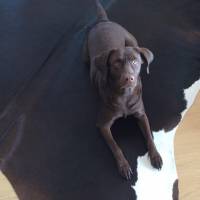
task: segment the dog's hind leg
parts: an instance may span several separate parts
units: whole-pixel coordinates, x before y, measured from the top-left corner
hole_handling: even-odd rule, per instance
[[[137,41],[133,35],[127,31],[125,29],[125,46],[137,47],[138,45]]]

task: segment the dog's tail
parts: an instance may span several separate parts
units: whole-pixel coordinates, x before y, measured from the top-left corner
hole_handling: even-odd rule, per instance
[[[109,21],[108,17],[105,10],[101,4],[99,0],[96,0],[96,4],[97,14],[97,21]]]

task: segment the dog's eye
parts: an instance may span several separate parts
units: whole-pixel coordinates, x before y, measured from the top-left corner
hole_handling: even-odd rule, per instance
[[[114,63],[114,67],[117,68],[121,67],[122,63],[122,61],[120,60],[116,60]]]
[[[138,63],[136,59],[135,59],[130,62],[134,65],[137,65]]]

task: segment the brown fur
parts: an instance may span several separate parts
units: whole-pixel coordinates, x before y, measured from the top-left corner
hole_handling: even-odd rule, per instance
[[[84,58],[86,62],[90,64],[90,75],[92,83],[95,85],[102,100],[102,106],[98,118],[97,125],[111,150],[116,160],[120,174],[124,177],[128,179],[131,177],[132,170],[129,164],[118,145],[115,141],[113,137],[110,129],[112,125],[117,118],[129,115],[134,115],[136,118],[146,140],[147,145],[151,162],[154,167],[158,169],[162,168],[162,160],[153,142],[153,138],[147,116],[146,115],[142,97],[142,84],[140,76],[141,65],[146,62],[147,66],[147,72],[149,72],[148,68],[153,59],[153,53],[148,49],[139,47],[136,39],[125,29],[120,25],[114,22],[109,21],[108,17],[100,3],[96,1],[98,17],[97,22],[91,29],[88,34],[84,49]]]

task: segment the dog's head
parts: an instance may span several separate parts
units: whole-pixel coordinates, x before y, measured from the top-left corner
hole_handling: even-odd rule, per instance
[[[139,74],[140,74],[141,66],[143,63],[147,63],[147,73],[149,73],[149,65],[153,60],[153,54],[150,50],[146,48],[134,47],[123,47],[125,48],[115,49],[108,52],[104,52],[100,55],[95,58],[95,64],[99,71],[100,70],[102,74],[101,75],[103,79],[103,82],[106,83],[112,84],[119,89],[123,89],[130,88],[134,89],[136,87]]]

